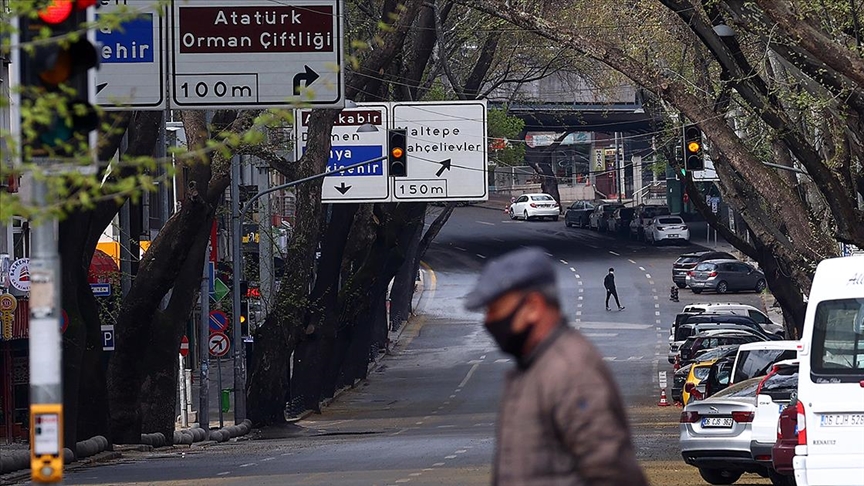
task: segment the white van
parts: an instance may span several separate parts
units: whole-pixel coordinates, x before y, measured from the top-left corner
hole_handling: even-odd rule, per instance
[[[798,443],[793,461],[796,482],[800,486],[864,486],[864,255],[823,260],[818,266],[811,288],[799,352],[800,367],[797,403],[798,417]]]

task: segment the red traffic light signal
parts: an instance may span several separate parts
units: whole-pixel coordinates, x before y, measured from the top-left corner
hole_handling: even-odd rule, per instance
[[[93,42],[79,31],[87,28],[89,8],[95,4],[96,0],[53,0],[34,17],[18,16],[17,66],[18,70],[18,93],[21,109],[20,128],[21,142],[25,157],[58,158],[74,157],[91,151],[91,132],[97,127],[99,119],[93,104],[89,70],[98,64],[98,55]]]

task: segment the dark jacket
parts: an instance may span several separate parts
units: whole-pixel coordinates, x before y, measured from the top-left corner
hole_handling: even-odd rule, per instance
[[[611,374],[596,349],[577,331],[562,324],[519,367],[508,374],[499,414],[493,482],[497,486],[647,486],[647,482],[637,462],[622,401]]]
[[[614,277],[614,273],[610,272],[606,276],[604,280],[604,285],[606,289],[610,291],[614,291],[616,290]]]

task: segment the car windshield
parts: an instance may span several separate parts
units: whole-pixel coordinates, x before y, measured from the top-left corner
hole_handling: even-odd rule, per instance
[[[756,390],[761,380],[761,376],[760,378],[755,378],[744,381],[731,386],[713,395],[711,398],[720,398],[724,397],[728,398],[739,397],[756,397]]]
[[[683,341],[687,339],[694,334],[694,326],[678,326],[676,330],[674,340],[677,341]],[[692,341],[691,344],[692,347]]]
[[[534,195],[530,196],[531,199],[537,201],[550,201],[554,200],[551,196],[543,194],[544,195]]]
[[[824,375],[854,375],[856,380],[864,374],[864,298],[825,301],[820,302],[816,310],[814,322],[813,345],[813,352],[811,356],[811,365],[815,374]]]
[[[705,366],[698,366],[693,368],[693,372],[694,378],[701,381],[705,379],[708,375],[710,371],[710,364]]]
[[[681,218],[677,218],[671,217],[673,218],[658,218],[658,222],[661,224],[683,224],[683,220]]]
[[[695,270],[698,271],[712,271],[715,269],[716,265],[712,263],[700,263],[700,264],[696,266]]]
[[[706,352],[699,356],[699,359],[705,361],[709,361],[718,359],[734,351],[735,347],[733,346],[725,346],[712,349]]]
[[[797,350],[769,349],[759,349],[755,350],[747,350],[739,351],[734,378],[734,382],[740,382],[758,376],[766,374],[774,363],[787,359],[794,359],[797,355]]]
[[[695,263],[699,261],[699,257],[697,256],[682,256],[678,258],[678,260],[674,263],[679,264],[686,264]]]

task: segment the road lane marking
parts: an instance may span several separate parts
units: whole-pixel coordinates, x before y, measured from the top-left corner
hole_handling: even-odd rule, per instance
[[[455,450],[456,455],[457,454],[462,454],[467,453],[467,450],[465,449]]]
[[[637,264],[634,260],[630,259],[628,259],[629,262],[633,264]]]
[[[482,362],[482,360],[472,360],[468,361],[468,364],[478,364]]]
[[[603,357],[603,360],[606,361],[613,361],[617,358],[615,357]]]
[[[579,279],[581,278],[579,274],[577,274],[576,273],[575,278]]]
[[[620,256],[620,254],[610,250],[609,253],[616,256]]]
[[[248,463],[240,465],[239,467],[242,468],[253,466],[255,466],[258,464],[254,462],[250,463]]]
[[[217,476],[224,476],[230,474],[230,472],[228,471],[224,472],[217,473]]]
[[[548,252],[545,252],[546,255],[551,258],[555,256],[554,255]]]
[[[492,226],[496,225],[495,224],[490,222],[482,221],[476,221],[476,223]]]
[[[584,284],[583,283],[580,279],[578,282],[578,286],[579,284],[580,286]]]
[[[482,259],[486,259],[487,257],[481,254],[476,254],[476,256]]]
[[[583,336],[589,338],[610,337],[616,337],[620,334],[618,333],[583,333]]]
[[[443,462],[437,462],[439,463],[435,463],[434,462],[433,467],[438,467],[443,466],[446,464]]]
[[[570,267],[570,269],[572,272],[576,272],[576,269],[574,267]]]
[[[659,308],[659,306],[660,308],[659,303],[655,303],[655,308]]]
[[[570,265],[569,264],[566,260],[561,259],[559,260],[562,264],[566,265]]]
[[[652,285],[654,285],[655,282],[653,280],[649,280],[649,284]]]
[[[479,363],[475,363],[472,367],[468,372],[464,379],[462,381],[458,386],[458,388],[464,388],[464,387],[470,379],[476,370],[479,366]]]
[[[422,474],[422,472],[417,472],[415,473],[410,473],[409,476],[416,477],[421,476]]]
[[[503,242],[506,240],[500,239],[502,238],[493,237],[492,240],[498,242]]]
[[[454,455],[449,455],[444,457],[446,459],[454,459],[458,456]]]
[[[576,311],[576,315],[579,316],[583,315],[582,314],[582,312],[580,311]]]
[[[411,481],[411,478],[405,478],[397,480],[396,479],[395,483],[406,483]]]
[[[452,399],[456,397],[456,395],[454,394],[452,394],[448,397]]]
[[[480,359],[483,360],[485,359],[487,355],[481,355]]]
[[[658,316],[660,316],[660,312],[659,311],[655,311],[655,315]]]
[[[629,361],[636,361],[641,360],[645,357],[643,356],[631,356],[626,359]]]
[[[449,425],[440,425],[436,427],[440,429],[451,428],[455,428],[455,425],[451,425],[453,424]]]
[[[459,247],[454,246],[455,249],[465,252],[467,252],[467,249]]]
[[[648,279],[651,279],[652,278],[650,274],[647,273],[645,274]]]
[[[639,267],[638,267],[640,271],[645,271],[645,268],[641,266]]]
[[[497,359],[493,362],[496,363],[509,363],[511,360],[508,358],[503,358],[501,359]]]

